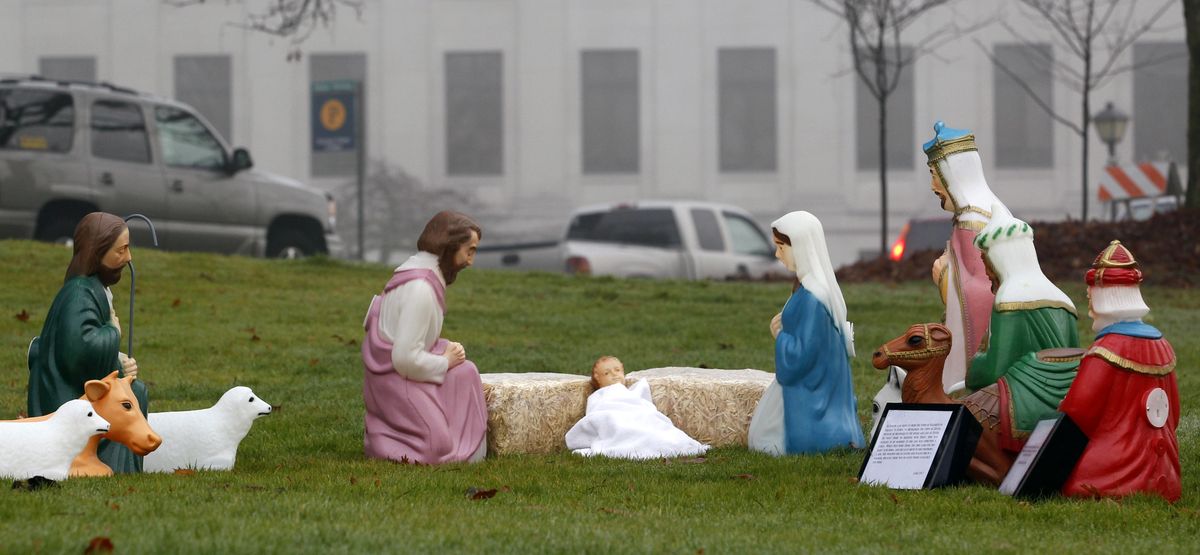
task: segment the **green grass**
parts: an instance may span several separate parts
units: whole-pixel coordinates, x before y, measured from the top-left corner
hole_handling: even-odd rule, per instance
[[[94,536],[108,537],[120,552],[647,552],[698,553],[849,551],[1015,552],[1019,551],[1194,552],[1200,533],[1198,472],[1200,291],[1146,288],[1153,319],[1175,345],[1184,418],[1179,429],[1184,475],[1183,499],[1172,506],[1150,496],[1103,502],[1059,499],[1022,504],[979,485],[931,491],[895,491],[855,484],[861,452],[774,458],[736,448],[715,449],[703,460],[637,462],[583,459],[569,454],[494,457],[481,464],[416,467],[365,459],[362,454],[361,323],[368,301],[389,277],[390,267],[315,260],[285,262],[137,249],[138,286],[134,350],[156,411],[207,408],[231,385],[246,385],[282,409],[257,423],[242,443],[235,471],[69,480],[49,490],[0,492],[0,553],[80,552]],[[585,372],[602,353],[620,356],[629,370],[666,366],[773,369],[769,320],[788,296],[787,284],[625,281],[471,270],[449,289],[445,336],[460,341],[483,372]],[[39,331],[70,256],[63,248],[20,241],[0,241],[0,418],[13,418],[25,407],[26,345]],[[861,419],[868,426],[870,401],[882,380],[865,355],[915,322],[938,320],[941,305],[931,284],[844,286],[860,354],[852,363]],[[128,280],[116,286],[118,312],[127,331]],[[465,493],[472,488],[501,490],[490,500],[470,501]],[[1081,283],[1063,284],[1078,306],[1086,306]],[[1084,317],[1080,337],[1093,336]]]

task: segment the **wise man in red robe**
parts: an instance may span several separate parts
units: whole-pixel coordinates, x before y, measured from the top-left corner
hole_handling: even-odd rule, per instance
[[[1180,419],[1180,404],[1175,373],[1176,355],[1160,331],[1141,320],[1149,311],[1142,298],[1139,287],[1143,277],[1134,255],[1118,241],[1113,241],[1097,258],[1086,275],[1090,310],[1096,339],[1081,361],[1077,377],[1060,406],[1089,438],[1089,443],[1062,491],[1069,496],[1121,496],[1141,492],[1160,495],[1172,503],[1181,496],[1181,474],[1178,443],[1175,431]]]

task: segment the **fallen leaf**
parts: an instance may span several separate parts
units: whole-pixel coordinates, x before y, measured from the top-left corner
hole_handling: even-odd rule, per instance
[[[489,499],[495,496],[498,490],[494,489],[479,489],[471,487],[466,490],[466,497],[471,500],[482,500]]]
[[[114,502],[112,502],[108,507],[115,511],[119,511],[120,509],[120,505]]]
[[[22,322],[26,322],[29,320],[30,316],[26,310],[22,309],[21,312],[15,315],[16,319]]]
[[[751,474],[745,473],[743,474],[738,474],[733,476],[733,478],[738,479],[750,481],[748,480],[754,480],[755,476]]]
[[[182,468],[174,470],[174,474],[184,476],[191,476],[195,474],[195,471],[191,469]]]
[[[260,341],[261,338],[256,334],[253,334],[250,339],[253,343],[254,342]]]
[[[181,299],[179,298],[175,298],[171,304],[171,307],[174,308],[179,307],[181,303]]]
[[[350,476],[349,481],[351,485],[355,485],[357,484],[357,480],[356,477],[352,476]]]
[[[381,486],[381,480],[379,479],[375,479],[374,481],[374,485],[377,489],[378,488]]]
[[[900,500],[899,499],[895,494],[889,492],[889,496],[891,500],[894,504],[900,504]]]
[[[309,364],[311,367],[314,367],[319,363],[319,359],[315,358],[311,358],[313,359],[310,359]]]
[[[503,492],[508,493],[512,491],[512,489],[508,486],[505,485],[500,488],[500,491]]]
[[[112,553],[114,550],[114,546],[110,538],[101,536],[98,536],[91,539],[88,545],[85,549],[84,554],[87,555],[98,553]]]
[[[730,350],[734,348],[734,344],[731,343],[727,343],[719,342],[718,345],[719,350]]]

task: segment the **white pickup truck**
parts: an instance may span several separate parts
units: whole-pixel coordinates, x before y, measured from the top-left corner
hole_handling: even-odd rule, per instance
[[[636,203],[595,205],[578,209],[572,213],[563,241],[490,246],[481,244],[474,263],[477,268],[537,270],[606,276],[680,279],[746,279],[787,278],[788,271],[774,256],[773,244],[745,210],[729,205],[688,201],[641,201]]]

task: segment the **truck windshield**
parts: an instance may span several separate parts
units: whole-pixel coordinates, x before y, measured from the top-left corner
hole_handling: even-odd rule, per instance
[[[681,244],[675,217],[671,209],[618,209],[607,212],[580,214],[573,219],[568,230],[567,239],[667,248],[678,248]]]

